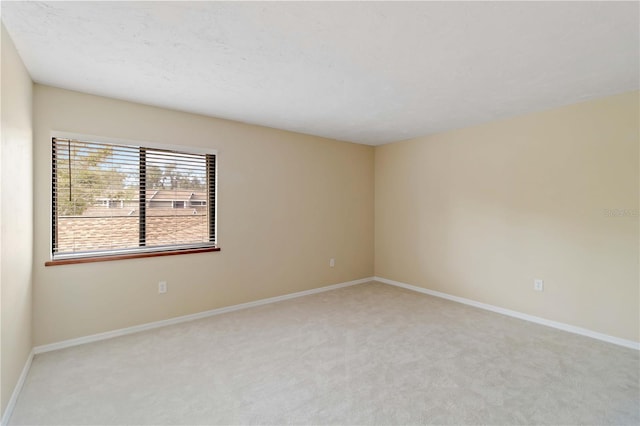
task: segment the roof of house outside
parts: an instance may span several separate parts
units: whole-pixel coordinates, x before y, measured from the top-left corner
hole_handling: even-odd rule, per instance
[[[164,189],[160,190],[146,190],[146,199],[149,201],[206,201],[207,197],[206,192],[202,192],[189,190],[169,190]]]
[[[198,192],[187,190],[147,190],[146,195],[147,205],[146,216],[182,216],[203,215],[207,215],[207,196],[206,192]],[[80,216],[89,217],[135,216],[137,216],[139,207],[137,200],[120,200],[115,198],[101,197],[97,197],[98,204],[88,207]],[[111,206],[103,205],[101,203],[107,201],[113,203]],[[184,202],[184,205],[178,206],[173,205],[174,201],[180,203]],[[190,202],[196,202],[203,205],[190,205]],[[159,202],[163,204],[158,206]]]

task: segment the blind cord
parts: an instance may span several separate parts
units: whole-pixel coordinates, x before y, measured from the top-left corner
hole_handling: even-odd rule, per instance
[[[71,204],[72,200],[72,185],[71,166],[71,141],[70,139],[66,142],[68,142],[68,146],[69,158],[68,164],[69,182],[69,201]]]

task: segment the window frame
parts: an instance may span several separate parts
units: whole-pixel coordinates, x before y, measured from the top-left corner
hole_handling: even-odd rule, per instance
[[[134,147],[142,150],[147,149],[154,149],[199,155],[214,155],[213,197],[207,190],[207,204],[209,211],[213,210],[213,216],[209,218],[209,227],[213,226],[213,241],[208,243],[180,244],[150,247],[141,246],[133,248],[88,252],[54,254],[54,235],[57,231],[57,227],[54,209],[54,169],[53,148],[50,144],[49,159],[50,172],[49,177],[49,260],[45,262],[45,266],[49,266],[106,261],[163,256],[210,252],[220,251],[218,240],[218,152],[214,149],[192,146],[176,145],[112,138],[90,135],[56,131],[51,133],[49,140],[51,144],[57,139],[69,139],[81,141]],[[210,180],[207,178],[207,188],[211,187]],[[142,185],[139,190],[144,190]]]

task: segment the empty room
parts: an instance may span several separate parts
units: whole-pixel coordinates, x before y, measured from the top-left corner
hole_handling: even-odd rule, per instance
[[[639,425],[640,416],[640,2],[197,2],[1,1],[0,287],[0,404],[2,425],[419,425]]]

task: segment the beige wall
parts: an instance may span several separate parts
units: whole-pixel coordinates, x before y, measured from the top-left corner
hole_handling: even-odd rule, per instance
[[[470,128],[378,147],[375,152],[375,274],[379,276],[632,340],[639,341],[638,207],[639,203],[639,124],[638,91]],[[532,291],[535,278],[545,279],[545,290],[541,293]],[[621,217],[608,217],[606,209],[626,209]]]
[[[32,347],[31,319],[32,311],[31,277],[32,265],[32,199],[33,195],[32,176],[32,82],[4,26],[0,24],[1,28],[1,119],[0,178],[0,268],[1,368],[1,410],[3,414]]]
[[[35,207],[34,272],[34,344],[39,345],[216,308],[372,276],[373,268],[373,147],[364,146],[162,109],[43,86],[35,84],[34,103]],[[43,266],[49,258],[50,134],[52,130],[159,143],[218,149],[218,240],[222,252],[50,267]],[[168,280],[168,294],[158,295],[156,284],[161,280]],[[336,258],[335,268],[328,267],[330,257]]]

